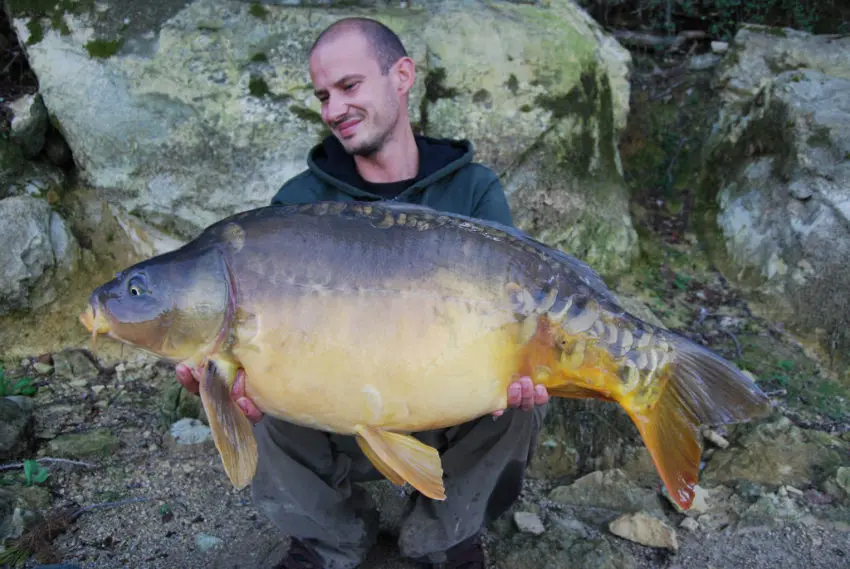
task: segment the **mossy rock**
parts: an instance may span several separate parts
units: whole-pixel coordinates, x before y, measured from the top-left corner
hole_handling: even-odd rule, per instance
[[[45,454],[54,457],[60,457],[74,459],[91,458],[98,457],[102,458],[112,455],[120,446],[120,441],[109,429],[102,428],[80,433],[71,433],[61,435],[52,440],[46,445]]]

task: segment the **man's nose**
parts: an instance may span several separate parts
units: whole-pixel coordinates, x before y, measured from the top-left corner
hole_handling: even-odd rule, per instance
[[[326,114],[328,122],[333,123],[345,116],[347,112],[347,104],[339,97],[329,97],[326,106]]]

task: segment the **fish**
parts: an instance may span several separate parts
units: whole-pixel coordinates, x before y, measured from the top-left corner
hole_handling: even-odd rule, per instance
[[[651,324],[624,310],[601,276],[586,263],[511,226],[415,204],[350,201],[268,205],[236,213],[211,224],[185,245],[129,266],[93,290],[78,319],[91,334],[92,349],[100,335],[192,369],[199,381],[199,394],[227,477],[238,490],[250,483],[256,470],[257,448],[251,424],[228,394],[238,373],[244,372],[245,392],[263,414],[321,431],[351,435],[379,473],[399,487],[408,484],[432,500],[446,500],[440,453],[412,435],[417,432],[455,426],[507,408],[508,385],[524,375],[545,386],[551,397],[617,402],[634,423],[671,498],[684,509],[690,508],[699,476],[702,427],[750,421],[770,413],[771,403],[755,381],[717,353],[675,332]]]

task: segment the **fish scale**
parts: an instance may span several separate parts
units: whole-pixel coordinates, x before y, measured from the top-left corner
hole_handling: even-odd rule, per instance
[[[671,497],[683,508],[690,506],[700,464],[699,425],[746,421],[770,411],[767,399],[751,379],[720,356],[678,334],[655,327],[624,311],[599,275],[586,264],[517,230],[495,223],[403,203],[321,202],[259,208],[224,218],[179,249],[135,264],[94,290],[80,319],[95,338],[99,333],[189,367],[199,379],[200,394],[226,474],[237,489],[248,485],[255,471],[258,451],[251,424],[228,394],[240,369],[245,375],[245,391],[262,413],[316,429],[353,436],[374,467],[395,484],[410,484],[429,499],[445,500],[440,454],[409,433],[462,424],[505,408],[509,384],[526,374],[555,397],[616,401],[632,418]]]

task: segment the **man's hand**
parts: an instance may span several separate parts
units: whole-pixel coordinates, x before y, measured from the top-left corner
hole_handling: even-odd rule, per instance
[[[529,411],[536,405],[542,405],[547,403],[549,398],[546,388],[542,385],[533,385],[532,381],[530,377],[524,376],[519,381],[511,383],[508,388],[508,407],[519,407],[524,410]],[[500,417],[504,412],[504,410],[499,410],[493,413],[493,417]]]
[[[263,415],[250,399],[245,394],[245,370],[239,369],[235,380],[231,390],[231,397],[239,406],[250,421],[257,424],[263,417]],[[189,391],[195,394],[199,394],[199,382],[189,367],[183,364],[177,364],[176,369],[177,380]]]

